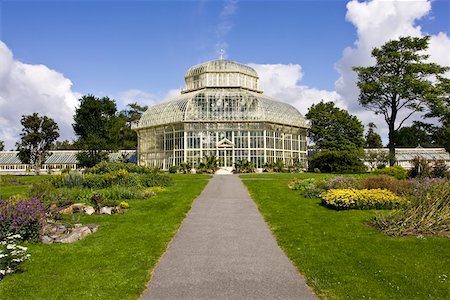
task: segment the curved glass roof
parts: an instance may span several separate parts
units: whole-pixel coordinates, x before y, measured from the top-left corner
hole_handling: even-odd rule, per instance
[[[203,73],[211,73],[215,72],[224,73],[241,73],[250,76],[258,78],[257,72],[252,68],[246,65],[231,61],[222,59],[218,59],[220,60],[215,60],[206,62],[192,67],[187,72],[185,77],[195,76],[199,75]]]
[[[248,66],[235,62],[221,59],[204,63],[190,68],[186,76],[186,88],[181,95],[169,101],[163,102],[150,108],[144,113],[135,129],[157,126],[167,124],[185,122],[266,122],[302,127],[309,127],[303,116],[292,106],[286,103],[277,101],[262,94],[257,88],[258,75],[255,70]]]
[[[202,122],[235,121],[246,122],[250,121],[255,122],[268,122],[295,126],[300,127],[309,127],[303,116],[292,106],[286,103],[280,102],[272,99],[259,93],[238,89],[204,89],[197,91],[184,94],[169,101],[161,103],[149,108],[143,115],[140,120],[137,128],[144,128],[173,123],[184,122]]]

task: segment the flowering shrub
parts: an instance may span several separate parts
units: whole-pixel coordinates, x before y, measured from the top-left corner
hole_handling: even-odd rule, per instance
[[[350,189],[357,188],[358,186],[358,181],[356,178],[348,176],[337,176],[328,180],[326,184],[326,189]]]
[[[369,190],[365,189],[361,190],[345,189],[331,189],[321,194],[322,202],[325,206],[338,210],[353,209],[390,209],[398,207],[406,203],[404,199],[385,189],[375,189]]]
[[[313,185],[315,181],[313,178],[303,179],[294,178],[288,182],[288,185],[289,189],[294,190],[299,190],[303,191],[304,190],[309,186]]]
[[[29,258],[31,254],[27,254],[27,248],[17,244],[21,240],[21,236],[18,234],[10,234],[0,240],[0,280],[5,276],[16,271],[21,263]]]
[[[127,202],[123,201],[122,202],[121,201],[119,205],[120,207],[120,208],[124,209],[128,209],[129,208],[129,204]]]
[[[10,234],[20,234],[24,240],[39,240],[39,233],[43,225],[46,216],[44,204],[36,198],[29,200],[20,199],[12,203],[9,201],[0,200],[0,239],[3,239]]]

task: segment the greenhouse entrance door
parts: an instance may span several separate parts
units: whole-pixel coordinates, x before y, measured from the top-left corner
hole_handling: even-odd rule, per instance
[[[219,161],[220,167],[231,167],[233,166],[232,161],[232,148],[223,148],[219,149]]]

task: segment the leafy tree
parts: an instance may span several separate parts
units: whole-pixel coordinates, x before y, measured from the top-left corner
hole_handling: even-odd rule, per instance
[[[334,150],[323,150],[316,153],[310,160],[309,167],[311,171],[317,169],[321,172],[332,173],[361,173],[366,171],[367,169],[362,160],[364,154],[362,149],[357,150],[346,151]]]
[[[4,141],[2,140],[0,140],[0,151],[4,151],[5,145],[4,146]]]
[[[34,113],[28,116],[23,115],[21,121],[23,127],[21,135],[21,141],[16,144],[18,152],[19,150],[18,156],[22,163],[34,165],[35,174],[39,176],[41,166],[48,154],[48,150],[50,149],[52,144],[59,136],[58,130],[59,130],[58,126],[54,120],[46,116],[40,117],[38,113]]]
[[[340,150],[352,150],[362,148],[364,144],[364,140],[363,136],[364,128],[362,124],[356,116],[352,116],[345,110],[340,109],[335,106],[333,102],[325,102],[321,101],[321,102],[310,107],[306,116],[312,123],[311,128],[309,132],[309,136],[319,149]]]
[[[432,135],[433,139],[437,145],[444,147],[450,153],[450,79],[445,78],[441,78],[441,80],[437,87],[441,89],[442,96],[435,101],[430,103],[430,112],[425,116],[428,117],[438,118],[441,124],[440,126],[432,126]]]
[[[77,159],[82,166],[91,167],[99,162],[108,160],[107,151],[119,150],[120,131],[124,124],[124,120],[117,113],[116,103],[107,97],[100,98],[90,95],[81,97],[79,108],[77,108],[74,117],[73,129],[78,137],[76,144],[79,149],[86,150],[77,154]]]
[[[365,143],[364,147],[367,148],[383,148],[381,136],[378,134],[374,132],[374,130],[376,127],[377,126],[373,123],[371,121],[368,125],[368,131],[366,134],[365,139]]]
[[[53,145],[52,143],[51,149],[54,150],[72,150],[76,149],[76,146],[71,142],[67,140],[63,140],[65,141],[56,141]]]
[[[420,122],[413,122],[413,125],[409,127],[403,127],[396,131],[394,137],[394,142],[396,147],[416,147],[420,146],[427,147],[433,147],[432,134],[428,132],[433,128],[427,124]]]
[[[131,129],[132,124],[140,119],[142,115],[148,108],[147,106],[141,106],[136,103],[128,104],[128,108],[120,112],[120,116],[123,120],[123,126],[121,129],[121,135],[119,144],[121,149],[137,149],[137,137],[136,132]]]
[[[395,165],[395,134],[402,126],[404,122],[417,112],[423,112],[429,103],[434,103],[442,97],[443,91],[438,82],[442,82],[442,75],[449,69],[433,63],[425,62],[428,56],[422,53],[427,49],[430,36],[421,38],[413,37],[402,37],[398,40],[389,41],[380,48],[373,49],[372,55],[376,60],[376,65],[368,67],[356,67],[352,68],[358,73],[358,85],[360,89],[359,102],[365,108],[383,116],[388,126],[390,165]]]

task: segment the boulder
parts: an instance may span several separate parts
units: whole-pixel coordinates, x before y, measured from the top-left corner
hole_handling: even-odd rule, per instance
[[[41,238],[42,243],[45,244],[52,244],[53,242],[53,238],[49,237],[51,236],[43,235]]]
[[[99,213],[102,214],[106,214],[111,215],[112,213],[113,207],[101,207]]]
[[[54,242],[61,243],[72,243],[81,239],[81,235],[80,232],[76,231],[74,231],[66,235],[61,237],[55,240]]]
[[[68,207],[61,210],[60,209],[60,213],[65,214],[73,214],[73,210],[72,206],[70,206]]]
[[[84,209],[84,213],[88,215],[91,215],[95,213],[95,209],[91,206],[85,206]]]

